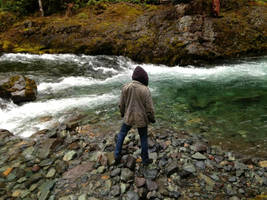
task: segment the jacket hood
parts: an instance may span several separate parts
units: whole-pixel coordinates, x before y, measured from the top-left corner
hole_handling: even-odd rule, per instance
[[[147,86],[148,86],[149,79],[148,76],[147,72],[141,67],[139,66],[137,66],[134,71],[132,76],[132,80],[134,80],[138,81]]]

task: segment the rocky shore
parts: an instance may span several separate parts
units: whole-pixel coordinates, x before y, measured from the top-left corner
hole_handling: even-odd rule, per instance
[[[44,53],[68,53],[94,55],[104,54],[109,55],[122,55],[139,62],[173,65],[199,65],[207,63],[212,63],[220,59],[236,58],[253,55],[266,55],[267,33],[267,7],[265,1],[234,0],[221,0],[221,10],[220,17],[212,17],[212,0],[195,0],[193,1],[180,1],[185,3],[158,5],[148,5],[124,3],[101,3],[78,10],[70,17],[59,15],[40,17],[29,17],[19,18],[10,13],[0,13],[0,52]]]
[[[73,200],[122,199],[127,200],[150,199],[228,199],[232,200],[245,199],[267,199],[267,160],[236,155],[232,152],[225,151],[218,146],[211,146],[200,134],[194,135],[182,131],[178,132],[170,130],[161,130],[150,126],[149,133],[149,150],[153,163],[148,166],[141,166],[139,135],[133,129],[127,137],[124,144],[122,162],[118,165],[114,165],[114,159],[113,155],[115,134],[98,134],[90,124],[80,126],[76,123],[69,123],[52,131],[46,130],[40,131],[29,138],[20,138],[5,130],[0,130],[0,200],[19,199],[28,200],[32,199],[45,200]]]

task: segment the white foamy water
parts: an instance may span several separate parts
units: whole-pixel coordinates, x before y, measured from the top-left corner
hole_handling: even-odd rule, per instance
[[[221,80],[226,82],[230,80],[235,79],[249,77],[255,77],[259,78],[267,76],[267,62],[247,62],[249,63],[238,64],[226,65],[222,65],[211,68],[197,68],[192,66],[190,67],[181,67],[177,66],[173,67],[161,66],[156,66],[151,64],[147,64],[141,65],[148,73],[153,81],[161,81],[165,79],[171,79],[175,78],[178,81],[185,81],[192,80],[190,81],[202,80],[215,81],[213,82],[221,81]]]
[[[42,102],[33,102],[25,104],[21,106],[14,105],[12,102],[7,109],[0,110],[0,127],[8,130],[23,137],[27,137],[36,132],[45,128],[49,128],[57,122],[62,122],[65,114],[71,114],[68,112],[72,112],[76,110],[83,109],[92,108],[112,102],[116,101],[118,94],[114,93],[107,93],[109,94],[86,96],[82,96],[78,98],[69,98],[54,100],[50,100]],[[51,117],[51,121],[42,123],[39,119],[43,117]]]
[[[72,112],[80,110],[94,109],[98,106],[104,105],[115,104],[118,100],[121,86],[125,83],[131,80],[132,71],[138,65],[128,59],[121,57],[114,57],[104,56],[100,57],[88,56],[79,56],[70,54],[56,55],[45,54],[43,55],[19,54],[4,54],[0,59],[0,69],[3,62],[19,63],[29,64],[42,61],[45,69],[48,70],[51,62],[56,69],[57,64],[66,64],[70,63],[75,64],[69,68],[73,68],[83,74],[75,76],[75,71],[68,76],[60,77],[59,75],[64,68],[59,68],[55,79],[46,79],[44,73],[40,73],[39,77],[35,75],[38,83],[38,92],[41,97],[34,102],[26,103],[21,106],[17,106],[12,103],[3,102],[4,105],[2,109],[0,101],[0,128],[6,129],[16,134],[27,137],[39,130],[50,128],[56,123],[60,123],[65,120],[67,115],[71,115]],[[148,72],[152,94],[154,96],[159,94],[158,86],[166,80],[171,80],[183,84],[202,80],[216,83],[220,82],[225,83],[234,80],[250,78],[261,79],[267,79],[267,66],[266,61],[258,62],[249,61],[249,62],[238,64],[221,65],[211,68],[179,67],[180,66],[168,67],[163,65],[141,64],[141,66]],[[75,92],[82,88],[89,88],[92,87],[95,93],[89,95],[86,89],[75,95],[67,93],[64,95],[65,89],[72,88]],[[84,69],[89,70],[88,66],[92,66],[92,70],[96,71],[101,74],[108,74],[107,78],[93,78],[88,71],[83,72]],[[51,120],[44,122],[39,118],[50,116]],[[63,93],[53,99],[48,95],[60,93],[59,92]],[[30,70],[25,72],[28,77],[32,75]],[[108,88],[111,85],[115,85],[113,89]],[[42,66],[37,70],[42,70]],[[99,93],[98,91],[105,91]]]
[[[58,80],[60,81],[55,83],[53,82],[44,82],[39,84],[38,87],[38,92],[42,93],[51,92],[51,91],[54,92],[58,91],[72,87],[81,87],[95,85],[100,85],[98,86],[111,84],[117,82],[123,83],[127,81],[127,80],[130,75],[131,71],[128,71],[130,70],[122,72],[122,73],[106,79],[104,80],[95,79],[90,77],[70,77],[62,78],[62,80]]]

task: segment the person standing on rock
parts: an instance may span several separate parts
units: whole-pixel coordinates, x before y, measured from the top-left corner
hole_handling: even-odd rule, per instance
[[[212,0],[212,4],[213,16],[215,17],[219,17],[220,11],[220,0]]]
[[[148,129],[147,127],[150,122],[155,124],[154,109],[153,102],[149,88],[147,87],[149,80],[147,72],[141,67],[137,66],[134,71],[132,77],[132,82],[129,83],[123,86],[120,99],[119,106],[121,115],[124,119],[123,123],[121,127],[120,131],[117,136],[116,146],[114,154],[115,160],[115,164],[119,163],[121,159],[121,153],[123,142],[127,134],[133,126],[136,129],[137,127],[141,142],[141,152],[142,162],[145,166],[153,162],[149,159],[148,150],[148,140],[147,135]]]

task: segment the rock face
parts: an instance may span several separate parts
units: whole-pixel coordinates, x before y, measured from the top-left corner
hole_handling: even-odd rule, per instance
[[[104,3],[84,9],[70,18],[54,17],[44,18],[33,18],[6,26],[2,34],[0,32],[0,51],[5,52],[55,53],[81,53],[91,55],[97,55],[101,54],[126,56],[136,61],[172,65],[180,64],[182,65],[210,63],[217,59],[225,58],[238,57],[246,55],[253,55],[266,54],[267,50],[266,42],[267,18],[267,8],[266,3],[253,3],[246,0],[221,0],[221,7],[220,18],[213,17],[212,10],[212,0],[200,0],[188,1],[178,1],[178,4],[152,5],[148,5],[144,6],[135,4],[123,3],[112,4]],[[52,18],[53,23],[50,23]]]
[[[35,81],[23,76],[19,75],[8,78],[8,79],[0,81],[0,96],[1,98],[10,99],[15,103],[17,104],[28,101],[33,101],[36,99],[37,93],[37,87]]]

